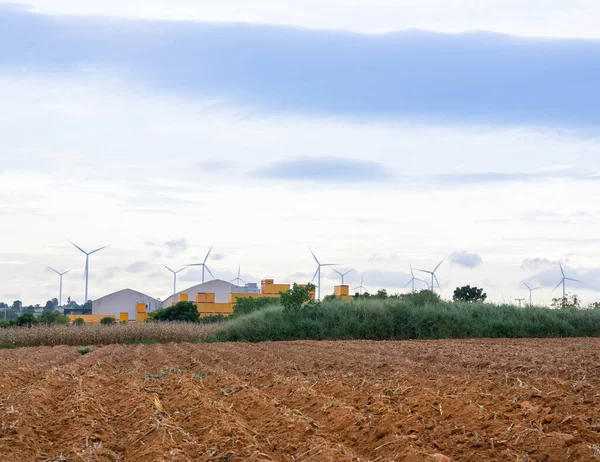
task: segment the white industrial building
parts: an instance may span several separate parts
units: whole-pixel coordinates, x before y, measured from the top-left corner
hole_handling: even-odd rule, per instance
[[[136,308],[138,303],[144,303],[146,306],[146,311],[151,312],[161,308],[161,302],[153,297],[131,289],[124,289],[100,298],[92,302],[92,314],[97,315],[114,315],[118,321],[121,313],[127,312],[129,320],[135,321],[136,317]]]
[[[229,303],[229,293],[247,293],[253,290],[252,287],[257,285],[255,284],[249,284],[250,287],[236,285],[226,281],[218,279],[215,279],[204,283],[196,285],[178,292],[174,295],[172,295],[162,302],[162,307],[169,307],[174,302],[178,302],[180,294],[188,294],[188,300],[192,302],[196,300],[196,294],[201,293],[215,293],[215,303]]]

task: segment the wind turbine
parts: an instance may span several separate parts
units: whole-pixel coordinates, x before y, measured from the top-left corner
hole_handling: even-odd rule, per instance
[[[174,279],[173,282],[173,295],[177,294],[176,290],[177,274],[182,271],[188,268],[186,267],[184,267],[176,271],[163,264],[164,267],[173,274]]]
[[[319,262],[319,261],[313,252],[309,249],[318,266],[316,271],[311,281],[312,282],[318,275],[318,300],[321,300],[320,294],[321,286],[321,267],[334,266],[338,264],[325,263],[323,264]]]
[[[563,301],[566,297],[566,281],[570,281],[577,282],[582,284],[586,284],[582,281],[571,278],[566,277],[564,270],[562,266],[562,264],[559,260],[560,271],[561,269],[562,278],[561,280],[554,289],[555,291],[562,283],[563,293]]]
[[[84,272],[85,282],[85,296],[84,305],[88,300],[88,290],[89,270],[89,256],[102,250],[109,246],[104,246],[100,248],[94,250],[90,252],[87,252],[73,242],[69,241],[70,243],[83,253],[86,257],[85,268]]]
[[[412,269],[412,265],[410,265],[411,277],[412,277],[411,280],[403,287],[406,287],[411,284],[412,286],[412,292],[415,292],[415,281],[417,281],[424,282],[427,286],[428,284],[425,280],[418,278],[415,277],[413,267]]]
[[[353,271],[354,271],[354,268],[347,271],[348,272],[343,273],[334,268],[332,268],[335,272],[341,276],[341,285],[344,285],[344,277]]]
[[[363,283],[364,278],[364,274],[362,274],[361,277],[361,285],[355,288],[356,289],[360,289],[360,295],[362,295],[364,289],[366,292],[366,288],[364,288]]]
[[[533,288],[529,286],[526,282],[523,282],[523,283],[527,288],[529,291],[529,305],[532,306],[532,292],[536,290],[540,289],[540,287]]]
[[[238,268],[237,278],[232,279],[230,282],[232,282],[237,281],[237,285],[240,286],[239,282],[241,281],[242,282],[245,284],[246,284],[246,280],[245,282],[240,276],[241,264]]]
[[[46,267],[50,270],[54,272],[59,275],[60,279],[59,299],[59,306],[62,306],[62,286],[63,276],[66,274],[71,271],[72,270],[70,270],[63,272],[62,273],[50,267]]]
[[[441,265],[443,263],[444,259],[438,264],[433,271],[430,271],[421,269],[417,269],[417,271],[420,271],[431,275],[431,290],[433,293],[434,289],[434,279],[437,284],[439,289],[441,290],[441,288],[438,280],[436,275],[435,274],[438,269]]]
[[[205,258],[202,263],[198,263],[186,265],[188,267],[197,266],[201,266],[202,268],[202,283],[206,282],[205,281],[205,269],[210,274],[213,279],[215,279],[214,275],[212,273],[206,264],[207,261],[212,250],[213,246],[211,246],[205,257]]]

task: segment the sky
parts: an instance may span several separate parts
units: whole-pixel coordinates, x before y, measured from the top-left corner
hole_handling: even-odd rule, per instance
[[[87,250],[110,246],[90,257],[90,299],[128,287],[164,299],[172,292],[172,277],[162,265],[176,268],[201,261],[212,245],[209,267],[218,279],[233,280],[239,266],[246,281],[308,282],[317,269],[310,248],[322,263],[337,263],[340,270],[356,269],[345,278],[350,285],[401,293],[411,277],[410,268],[430,270],[444,260],[437,273],[443,298],[450,298],[455,287],[468,284],[483,287],[491,301],[501,303],[529,297],[523,281],[536,288],[533,301],[541,304],[559,296],[560,260],[568,277],[584,281],[567,286],[587,303],[600,300],[600,151],[600,36],[594,18],[600,17],[598,1],[458,1],[450,3],[436,0],[257,1],[250,6],[241,1],[109,1],[28,0],[19,4],[0,1],[0,221],[0,301],[36,304],[58,296],[58,276],[46,269],[73,270],[64,277],[63,299],[84,300],[84,257],[68,240]],[[178,275],[179,289],[199,283],[201,269],[189,268]],[[324,268],[322,293],[331,293],[340,276]]]

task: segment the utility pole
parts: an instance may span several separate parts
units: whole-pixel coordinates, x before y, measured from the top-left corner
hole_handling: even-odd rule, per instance
[[[526,299],[522,298],[516,298],[515,300],[519,302],[519,307],[523,306],[522,305],[522,302]]]

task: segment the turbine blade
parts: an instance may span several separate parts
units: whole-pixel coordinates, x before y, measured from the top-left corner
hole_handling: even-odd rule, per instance
[[[238,278],[245,284],[247,284],[246,281],[241,278]]]
[[[553,290],[554,291],[558,288],[563,284],[563,280],[561,280]]]
[[[175,270],[175,274],[179,274],[178,273],[183,271],[186,269],[187,269],[187,267],[184,267],[180,269],[176,271]]]
[[[89,255],[93,254],[102,250],[108,247],[109,246],[103,246],[103,247],[96,249],[89,253]]]
[[[407,285],[406,283],[404,287],[406,287],[410,285],[415,279],[416,278],[413,278],[409,281],[408,281]]]
[[[560,268],[563,278],[565,278],[565,275],[563,267],[561,262],[559,260],[559,264]]]
[[[353,269],[351,269],[345,273],[344,274],[345,277],[347,275],[354,271],[354,267]]]
[[[51,270],[51,271],[55,272],[55,273],[60,275],[62,273],[60,273],[56,270],[48,266],[47,269]]]
[[[530,290],[532,290],[530,286],[524,281],[523,280],[523,284]]]
[[[167,266],[163,264],[164,267],[168,270],[173,273],[174,273],[176,272]]]
[[[444,259],[442,259],[438,265],[437,265],[433,271],[433,272],[437,271],[437,270],[441,265],[444,261]]]
[[[80,247],[76,245],[76,244],[71,241],[69,241],[70,243],[83,253],[87,255],[87,252],[85,251]]]
[[[70,272],[71,271],[73,270],[70,269],[66,271],[61,274],[64,275]]]
[[[334,268],[332,268],[333,270],[334,271],[341,276],[344,276],[341,272]]]
[[[419,269],[415,269],[418,271],[430,274],[432,274],[432,272],[427,270]]]
[[[575,279],[571,278],[565,278],[565,280],[567,280],[580,283],[583,284],[585,284],[585,282]]]
[[[206,265],[204,265],[205,269],[206,269],[213,279],[216,279],[212,272],[211,271]]]
[[[437,277],[434,273],[433,276],[437,285],[440,290],[441,290],[441,286],[440,285]]]
[[[206,263],[213,248],[213,246],[211,246],[203,262],[204,263]]]
[[[314,281],[317,276],[317,275],[319,272],[320,267],[318,267],[312,279],[311,280],[311,284]]]
[[[320,263],[316,256],[310,248],[309,249],[309,250],[311,253],[313,257],[317,263],[318,264],[320,265]]]

